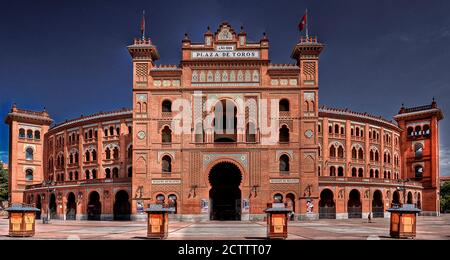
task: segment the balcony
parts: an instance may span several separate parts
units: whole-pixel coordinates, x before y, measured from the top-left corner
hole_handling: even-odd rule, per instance
[[[377,184],[395,186],[403,185],[403,183],[398,180],[385,179],[367,178],[342,177],[335,177],[326,176],[322,177],[319,177],[319,183],[325,183],[323,184],[334,183],[347,184],[351,183],[370,184]],[[421,183],[413,181],[411,181],[406,184],[407,187],[418,188],[422,188],[422,187]]]

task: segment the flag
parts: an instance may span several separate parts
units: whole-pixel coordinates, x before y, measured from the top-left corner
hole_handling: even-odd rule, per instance
[[[307,27],[308,19],[308,13],[307,10],[301,21],[299,24],[299,28],[300,32],[304,31]]]

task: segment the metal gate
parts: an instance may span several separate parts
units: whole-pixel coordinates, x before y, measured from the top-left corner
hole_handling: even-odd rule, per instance
[[[348,206],[348,218],[351,219],[362,218],[362,207],[360,206]]]
[[[335,207],[331,207],[325,206],[323,207],[319,207],[319,219],[336,219],[336,209]]]
[[[384,218],[384,207],[382,206],[373,206],[372,208],[373,214],[373,218]]]

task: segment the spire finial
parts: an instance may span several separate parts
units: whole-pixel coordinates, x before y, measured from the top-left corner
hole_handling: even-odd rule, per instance
[[[143,10],[143,12],[141,24],[141,28],[142,40],[145,40],[146,28],[145,12],[145,10]]]

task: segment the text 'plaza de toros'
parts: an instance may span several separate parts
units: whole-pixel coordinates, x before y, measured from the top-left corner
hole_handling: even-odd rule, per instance
[[[249,42],[245,31],[235,32],[228,23],[222,23],[216,32],[207,31],[201,43],[193,43],[187,35],[182,41],[182,59],[179,66],[154,64],[160,58],[157,48],[150,39],[138,39],[128,48],[133,64],[133,109],[90,115],[55,125],[48,113],[23,110],[14,105],[5,120],[10,126],[9,175],[10,201],[34,204],[53,218],[69,220],[131,220],[146,219],[143,210],[150,204],[165,203],[176,209],[173,218],[189,221],[228,220],[262,220],[268,203],[283,200],[294,213],[295,220],[312,220],[326,218],[366,218],[370,212],[375,217],[388,217],[387,209],[396,204],[415,204],[427,215],[439,215],[439,141],[438,123],[444,116],[434,100],[431,105],[412,108],[402,107],[394,122],[367,114],[319,106],[319,57],[325,46],[315,37],[304,37],[294,46],[291,56],[296,65],[270,64],[269,41],[265,34],[259,42]]]

